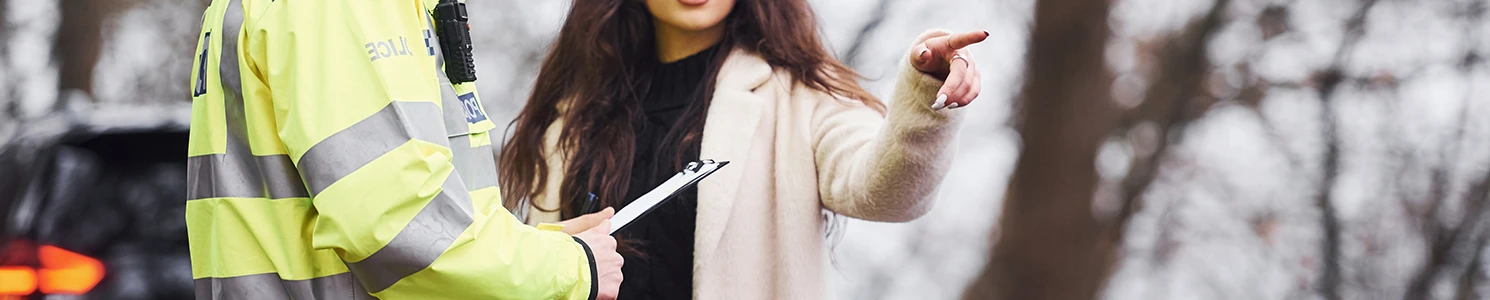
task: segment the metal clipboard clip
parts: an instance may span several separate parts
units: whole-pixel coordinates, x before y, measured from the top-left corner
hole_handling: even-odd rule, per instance
[[[691,162],[682,170],[655,188],[631,202],[614,214],[611,218],[612,225],[610,234],[614,234],[632,222],[655,209],[658,205],[671,198],[683,190],[695,184],[729,163],[728,161],[716,161],[709,158],[701,161]]]

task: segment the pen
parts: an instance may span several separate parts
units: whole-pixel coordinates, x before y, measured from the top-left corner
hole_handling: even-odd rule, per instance
[[[587,198],[582,205],[581,215],[585,214],[594,213],[594,209],[597,202],[596,197],[593,193],[588,193]],[[541,223],[536,226],[539,230],[554,231],[561,231],[565,227],[563,224],[555,223]]]
[[[582,207],[582,214],[587,214],[596,212],[595,207],[597,203],[596,199],[597,197],[592,193],[588,193],[588,196],[584,203]]]

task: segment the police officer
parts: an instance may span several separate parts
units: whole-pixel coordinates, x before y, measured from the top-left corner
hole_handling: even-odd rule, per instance
[[[503,208],[497,188],[491,145],[493,124],[487,117],[469,78],[451,83],[446,73],[436,19],[437,3],[432,0],[213,0],[205,13],[191,81],[192,113],[189,147],[187,216],[193,272],[198,299],[280,299],[429,298],[577,299],[614,298],[620,282],[621,257],[616,254],[606,215],[593,215],[564,232],[543,230],[523,225]]]

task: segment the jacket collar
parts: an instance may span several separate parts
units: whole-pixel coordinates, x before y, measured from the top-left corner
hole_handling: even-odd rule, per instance
[[[773,69],[764,59],[746,50],[733,49],[718,73],[714,94],[707,112],[700,149],[701,158],[732,162],[727,166],[698,183],[699,202],[695,236],[695,267],[702,267],[713,257],[731,215],[731,211],[737,199],[747,169],[770,168],[761,162],[748,161],[749,151],[759,128],[762,114],[771,91],[756,91],[772,78]]]

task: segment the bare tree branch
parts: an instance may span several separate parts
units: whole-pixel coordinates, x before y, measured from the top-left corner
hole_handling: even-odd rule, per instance
[[[1477,240],[1483,239],[1484,214],[1490,199],[1490,171],[1486,171],[1465,196],[1465,215],[1457,225],[1447,228],[1443,228],[1437,231],[1444,233],[1428,237],[1431,243],[1427,261],[1423,267],[1413,278],[1404,297],[1406,299],[1427,299],[1432,283],[1439,273],[1448,268],[1457,266],[1454,260],[1453,252],[1460,247],[1466,247],[1460,243],[1467,239],[1475,240],[1475,243],[1483,243]],[[1478,257],[1478,247],[1474,255]]]
[[[1339,289],[1342,279],[1341,262],[1341,226],[1337,211],[1334,205],[1333,192],[1339,171],[1340,145],[1337,134],[1337,116],[1332,101],[1336,91],[1343,78],[1341,69],[1348,55],[1364,34],[1364,23],[1369,11],[1376,4],[1378,0],[1364,0],[1346,23],[1346,34],[1335,54],[1332,64],[1318,76],[1319,86],[1317,91],[1321,104],[1319,118],[1322,125],[1322,138],[1325,144],[1321,177],[1315,199],[1315,205],[1320,213],[1320,224],[1325,240],[1320,244],[1324,269],[1320,278],[1318,288],[1323,297],[1330,300],[1341,299]]]
[[[1211,36],[1222,23],[1222,14],[1229,1],[1219,0],[1212,7],[1206,16],[1188,27],[1182,35],[1171,41],[1164,51],[1159,78],[1148,89],[1145,100],[1129,114],[1122,131],[1153,129],[1153,145],[1140,145],[1136,147],[1152,147],[1152,151],[1133,155],[1128,172],[1121,183],[1122,193],[1121,208],[1116,217],[1115,229],[1109,231],[1114,241],[1121,241],[1128,221],[1137,210],[1139,199],[1156,177],[1164,158],[1172,145],[1180,143],[1180,133],[1188,123],[1201,115],[1195,111],[1204,111],[1211,105],[1212,101],[1198,101],[1205,74],[1210,67],[1205,50]],[[1142,124],[1149,124],[1153,127],[1137,127]]]
[[[1470,253],[1471,259],[1468,263],[1467,269],[1462,273],[1458,281],[1458,289],[1456,293],[1457,299],[1461,300],[1482,299],[1478,292],[1479,283],[1484,282],[1483,269],[1483,256],[1488,242],[1490,242],[1490,236],[1482,235],[1472,248]]]
[[[1442,159],[1431,172],[1427,207],[1417,220],[1420,233],[1427,242],[1425,246],[1428,256],[1422,268],[1412,279],[1405,297],[1409,299],[1425,299],[1433,279],[1446,265],[1449,261],[1448,255],[1458,242],[1465,227],[1470,227],[1481,215],[1477,208],[1484,205],[1484,199],[1476,200],[1469,198],[1464,208],[1458,209],[1466,212],[1463,221],[1451,228],[1439,220],[1446,211],[1444,204],[1448,202],[1449,192],[1449,168],[1455,166],[1460,157],[1460,149],[1470,118],[1468,114],[1472,96],[1467,89],[1465,99],[1461,104],[1459,119],[1453,140],[1445,148],[1440,154]],[[1490,173],[1472,189],[1471,193],[1485,193],[1484,189],[1490,188]],[[1473,249],[1484,249],[1482,245]]]

